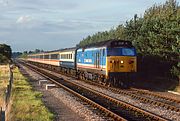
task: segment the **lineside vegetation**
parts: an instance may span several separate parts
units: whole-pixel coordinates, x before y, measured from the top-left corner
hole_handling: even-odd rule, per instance
[[[31,85],[28,81],[28,79],[23,76],[19,71],[17,68],[13,70],[14,74],[13,93],[12,99],[13,101],[11,113],[12,115],[11,119],[17,121],[52,121],[54,116],[50,111],[46,108],[41,99],[42,97],[42,93],[38,92],[33,90]]]
[[[138,52],[138,59],[139,64],[138,70],[140,73],[143,72],[144,77],[155,76],[158,74],[158,76],[172,78],[171,76],[175,76],[177,80],[179,77],[179,84],[180,82],[180,8],[179,3],[175,0],[168,0],[163,4],[156,4],[151,7],[144,12],[144,15],[139,17],[136,13],[133,18],[125,23],[120,25],[114,29],[108,30],[110,31],[99,32],[93,35],[83,39],[77,46],[82,47],[92,43],[100,42],[101,41],[110,39],[114,39],[131,40]]]
[[[5,44],[0,44],[0,64],[5,64],[9,63],[11,59],[12,51],[10,46]]]
[[[0,65],[0,107],[2,107],[4,103],[4,94],[8,84],[9,78],[9,66],[7,65]]]

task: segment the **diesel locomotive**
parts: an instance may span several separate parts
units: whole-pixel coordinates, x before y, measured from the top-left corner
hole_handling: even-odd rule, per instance
[[[127,78],[128,77],[136,72],[137,72],[137,65],[136,50],[135,48],[130,41],[118,40],[108,40],[106,41],[101,42],[94,44],[92,44],[87,46],[76,48],[77,47],[71,48],[63,49],[55,51],[52,51],[35,54],[30,54],[27,59],[29,62],[40,65],[40,66],[58,71],[60,71],[66,74],[70,74],[78,78],[83,79],[94,81],[108,85],[120,86],[124,86],[128,83]]]

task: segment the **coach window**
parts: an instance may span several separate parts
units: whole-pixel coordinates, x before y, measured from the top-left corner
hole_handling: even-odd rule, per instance
[[[45,59],[49,59],[49,55],[45,55],[44,57]]]
[[[58,54],[52,54],[51,57],[51,59],[58,59]]]

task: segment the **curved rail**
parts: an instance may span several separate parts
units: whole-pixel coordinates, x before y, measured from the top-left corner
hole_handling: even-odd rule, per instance
[[[103,99],[107,100],[111,103],[117,105],[115,106],[119,107],[114,110],[118,110],[118,108],[128,111],[129,111],[130,115],[131,113],[131,120],[133,116],[133,118],[135,118],[143,120],[160,120],[164,121],[168,119],[165,119],[157,115],[151,113],[144,110],[140,109],[139,108],[127,103],[113,98],[109,96],[104,94],[91,89],[86,87],[82,87],[82,86],[77,84],[73,82],[67,81],[66,79],[66,83],[67,82],[72,85],[74,85],[71,87],[75,87],[79,89],[78,90],[82,89],[87,91],[85,92],[90,92],[94,95],[97,95],[97,97],[103,97]],[[49,76],[50,75],[56,78],[56,79],[60,77],[56,77],[55,75],[50,74],[49,73],[48,78]],[[48,72],[47,73],[44,69],[43,72],[47,74]],[[55,81],[54,83],[56,83],[56,84],[60,82]],[[117,114],[115,117],[117,118]],[[40,71],[40,69],[37,70]]]
[[[29,68],[35,72],[49,80],[65,90],[71,93],[81,99],[89,104],[95,108],[96,108],[105,113],[106,113],[106,116],[108,116],[114,119],[114,120],[121,121],[127,121],[127,120],[120,116],[107,109],[93,101],[80,94],[65,86],[51,78],[43,73],[37,70],[32,67],[28,66],[28,68]]]

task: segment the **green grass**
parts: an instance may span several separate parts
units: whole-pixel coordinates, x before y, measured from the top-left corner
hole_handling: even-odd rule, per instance
[[[8,84],[9,76],[9,70],[8,65],[0,65],[0,107],[2,107],[4,102],[4,94]]]
[[[42,93],[38,92],[33,90],[31,85],[27,80],[27,78],[26,78],[20,74],[20,73],[16,68],[14,71],[14,78],[13,93],[13,97],[12,111],[12,120],[17,121],[52,121],[54,116],[44,105],[41,99],[42,97]]]

